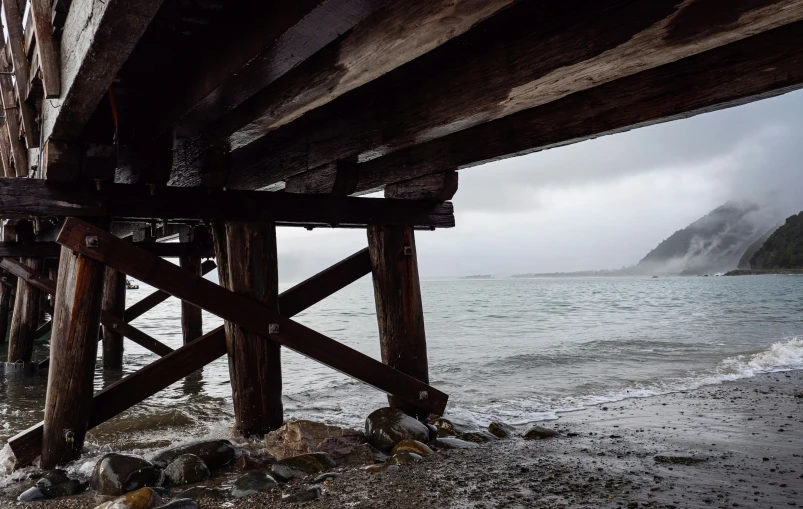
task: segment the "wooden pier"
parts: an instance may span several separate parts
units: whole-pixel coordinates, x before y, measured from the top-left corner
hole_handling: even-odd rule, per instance
[[[6,37],[0,40],[0,97],[5,113],[0,128],[0,332],[9,328],[5,373],[49,372],[44,421],[8,441],[20,467],[40,458],[44,469],[65,464],[80,455],[87,431],[224,355],[228,355],[237,432],[257,436],[279,427],[285,419],[281,401],[282,380],[281,347],[287,347],[389,394],[389,404],[420,418],[445,411],[448,396],[429,384],[427,347],[418,273],[416,231],[455,227],[453,204],[460,170],[479,164],[770,97],[803,87],[803,0],[283,0],[268,2],[236,0],[1,0]],[[382,362],[372,359],[292,320],[294,315],[370,273],[373,279]],[[276,228],[365,228],[368,247],[284,293],[278,293]],[[170,296],[181,300],[183,347],[173,350],[130,324]],[[121,369],[127,340],[156,354],[154,362],[96,394],[91,392],[100,340],[104,369]],[[159,290],[125,310],[125,276],[148,283]],[[32,359],[34,341],[51,332],[49,359]],[[203,335],[202,309],[225,319],[225,326]],[[201,277],[217,266],[219,285]],[[360,196],[382,190],[384,198]]]

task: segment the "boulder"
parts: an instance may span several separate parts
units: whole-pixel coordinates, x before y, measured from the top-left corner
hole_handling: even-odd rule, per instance
[[[46,473],[37,481],[33,487],[20,494],[18,498],[18,502],[27,502],[73,495],[83,490],[86,486],[78,480],[69,478],[65,470],[56,469]]]
[[[400,452],[395,454],[390,458],[389,463],[398,465],[414,463],[422,459],[422,456],[412,452]]]
[[[193,454],[184,454],[177,457],[164,469],[164,473],[166,480],[170,485],[177,486],[199,482],[208,479],[211,475],[210,471],[206,464],[197,456]]]
[[[315,487],[306,490],[284,496],[281,498],[282,502],[304,502],[316,500],[321,497],[321,488]]]
[[[435,420],[432,424],[436,429],[438,437],[453,437],[457,435],[457,431],[452,423],[449,419],[443,418],[442,417]]]
[[[501,439],[506,439],[512,437],[515,433],[515,429],[511,426],[506,424],[499,421],[494,421],[489,424],[488,428],[488,432]]]
[[[485,443],[498,440],[496,436],[488,432],[483,430],[477,431],[471,431],[458,434],[461,440],[477,443]]]
[[[433,444],[436,448],[443,449],[467,449],[477,447],[477,444],[472,442],[468,442],[460,439],[447,437],[442,437],[435,440]]]
[[[179,499],[175,499],[168,503],[159,507],[159,509],[199,509],[200,505],[196,501],[189,498],[181,498]]]
[[[169,463],[179,456],[186,454],[193,454],[199,457],[206,465],[210,469],[215,469],[226,465],[234,460],[236,456],[236,450],[230,441],[226,440],[214,440],[194,443],[166,450],[157,455],[153,460],[153,463],[161,468],[165,468]]]
[[[286,458],[282,459],[271,466],[271,472],[278,478],[285,481],[296,478],[302,478],[311,475],[319,474],[328,471],[337,465],[335,461],[326,453],[309,453]]]
[[[421,456],[426,456],[432,454],[433,450],[425,444],[415,440],[404,440],[395,445],[392,451],[393,455],[403,452],[409,452],[417,454]]]
[[[265,450],[260,453],[248,451],[243,451],[243,453],[236,461],[235,466],[238,470],[247,471],[268,469],[272,464],[276,462],[276,458],[274,457]]]
[[[365,443],[356,447],[346,456],[341,458],[336,462],[341,466],[361,466],[370,464],[383,462],[387,460],[388,456],[374,448],[369,444]]]
[[[162,506],[163,500],[156,492],[149,488],[142,488],[115,499],[104,503],[94,509],[151,509]]]
[[[528,440],[539,440],[548,439],[557,436],[558,434],[555,430],[539,426],[533,425],[526,430],[524,434],[524,438]]]
[[[241,498],[250,495],[264,492],[276,489],[280,490],[281,488],[278,482],[272,477],[266,474],[257,472],[251,472],[245,474],[237,479],[234,483],[231,490],[231,495],[236,498]]]
[[[417,440],[424,443],[429,441],[429,430],[426,425],[396,408],[385,407],[374,411],[367,417],[365,425],[365,433],[370,444],[381,451],[389,451],[399,442],[403,440]]]
[[[119,496],[154,483],[158,477],[157,472],[153,465],[147,461],[137,457],[112,453],[103,456],[95,465],[90,481],[91,488],[101,495]]]
[[[307,420],[298,420],[288,422],[278,429],[266,435],[266,450],[279,460],[289,457],[318,452],[328,453],[339,464],[360,445],[366,443],[365,435],[359,431],[347,429]]]

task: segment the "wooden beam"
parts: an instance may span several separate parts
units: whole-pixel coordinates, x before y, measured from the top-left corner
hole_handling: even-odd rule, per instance
[[[3,176],[10,178],[16,177],[16,172],[12,163],[12,154],[10,141],[8,135],[8,130],[5,119],[0,126],[0,159],[2,163],[2,168]],[[2,103],[2,83],[0,83],[0,106]]]
[[[384,192],[386,198],[423,200],[428,200],[441,202],[452,199],[456,192],[458,187],[458,173],[453,169],[452,171],[436,173],[389,185],[385,187]]]
[[[109,184],[99,191],[92,187],[53,187],[38,179],[0,179],[0,217],[58,216],[91,217],[111,217],[127,219],[168,218],[195,220],[220,219],[230,221],[272,221],[278,225],[295,226],[321,226],[362,227],[368,224],[379,224],[439,228],[455,226],[452,203],[434,204],[430,202],[316,195],[306,195],[252,191],[228,191],[216,189],[182,188],[164,186],[156,188],[142,185]]]
[[[173,242],[159,242],[157,243],[137,243],[145,250],[157,256],[168,258],[179,258],[183,256],[212,257],[214,253],[213,247],[209,245],[197,245]],[[37,242],[29,243],[7,242],[0,242],[0,257],[9,257],[13,258],[26,257],[58,258],[60,246],[54,242]]]
[[[448,396],[440,391],[329,338],[282,316],[275,311],[249,298],[229,291],[131,245],[98,228],[76,218],[67,218],[58,239],[59,243],[193,304],[282,345],[409,403],[439,415],[443,414]]]
[[[554,0],[546,2],[522,1],[404,67],[383,77],[231,153],[231,172],[226,186],[235,189],[258,188],[335,160],[357,157],[365,161],[562,99],[566,96],[697,55],[803,19],[803,0],[735,1],[729,10],[709,10],[707,0],[658,0],[637,4],[615,0],[590,2]]]
[[[60,246],[54,242],[36,242],[32,243],[10,242],[0,242],[0,257],[18,258],[23,257],[57,258],[59,256]]]
[[[203,322],[201,309],[185,301],[181,301],[181,320],[183,340],[183,344],[188,344],[203,335]],[[179,266],[198,276],[202,276],[202,264],[200,256],[191,255],[187,256],[183,256],[179,258]]]
[[[123,336],[129,339],[150,351],[160,356],[163,356],[174,351],[173,349],[164,344],[106,311],[101,313],[100,321],[104,327],[112,329]]]
[[[36,37],[36,45],[42,76],[45,98],[56,98],[60,96],[60,68],[53,40],[52,11],[52,0],[31,0],[30,15],[33,19],[33,25]]]
[[[157,290],[141,300],[126,309],[124,315],[126,322],[129,323],[166,300],[171,297],[169,293]],[[213,260],[205,260],[201,266],[201,275],[205,275],[215,269],[217,266]]]
[[[15,95],[13,83],[11,76],[7,74],[0,74],[0,92],[6,121],[3,128],[6,134],[10,147],[9,155],[13,158],[14,174],[7,174],[6,177],[25,177],[28,173],[28,154],[22,142],[22,130],[18,113],[18,106]],[[11,71],[11,66],[7,60],[3,49],[5,44],[2,38],[0,38],[0,72],[6,73]]]
[[[35,339],[39,339],[48,333],[52,331],[52,320],[49,320],[44,324],[37,329],[34,336]],[[40,362],[40,368],[42,367]]]
[[[19,281],[23,281],[44,292],[50,294],[56,294],[56,283],[40,273],[41,264],[37,264],[33,266],[29,263],[23,263],[9,258],[5,258],[0,261],[0,268],[16,276]]]
[[[3,0],[2,4],[6,22],[6,27],[8,34],[8,47],[13,65],[18,108],[22,121],[22,127],[27,148],[39,147],[39,129],[34,119],[34,115],[28,103],[27,87],[30,80],[28,62],[25,53],[22,18],[19,6],[15,0]],[[27,166],[24,173],[27,175]]]
[[[225,328],[221,326],[190,344],[186,345],[102,390],[94,396],[88,429],[99,425],[220,357],[226,354]],[[279,305],[285,316],[289,318],[370,273],[370,261],[355,266],[352,260],[364,258],[364,250],[279,295]],[[14,454],[17,467],[27,466],[40,455],[44,424],[39,423],[9,439],[8,443]],[[317,293],[313,297],[307,293],[324,286],[330,290],[328,294]]]
[[[338,161],[324,165],[320,168],[294,176],[286,180],[284,191],[290,193],[317,194],[326,194],[348,196],[355,192],[358,179],[359,166],[356,162],[348,161]]]
[[[101,321],[102,325],[101,333],[102,339],[102,356],[104,368],[119,369],[123,367],[123,356],[124,350],[123,335],[116,323],[104,323],[104,318],[110,317],[125,324],[124,319],[126,288],[126,275],[107,267],[104,278]],[[105,322],[112,322],[108,318]]]
[[[14,301],[12,294],[12,289],[8,286],[4,285],[0,285],[0,344],[4,343],[8,332],[10,314],[13,309]]]

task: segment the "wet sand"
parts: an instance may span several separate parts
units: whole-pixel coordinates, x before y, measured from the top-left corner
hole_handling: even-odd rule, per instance
[[[779,508],[803,505],[803,371],[770,374],[681,393],[622,401],[562,415],[558,420],[542,424],[560,431],[560,437],[541,441],[501,440],[468,450],[440,451],[416,464],[400,466],[400,471],[370,475],[358,470],[349,470],[324,485],[321,499],[301,504],[280,503],[278,494],[261,494],[238,500],[201,500],[201,508],[289,507],[293,506],[391,508],[497,507],[518,508],[538,507],[595,508],[729,508],[736,507]],[[83,498],[34,503],[34,507],[92,507],[101,501]],[[306,482],[294,481],[285,488],[284,494],[307,488]],[[20,507],[7,498],[13,490],[8,490],[0,501],[0,507]],[[232,473],[216,480],[225,485]],[[656,461],[665,456],[669,462]]]

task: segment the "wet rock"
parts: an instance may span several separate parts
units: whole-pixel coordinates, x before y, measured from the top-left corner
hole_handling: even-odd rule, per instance
[[[195,443],[166,450],[159,454],[153,459],[153,463],[161,468],[165,468],[169,463],[179,456],[186,454],[193,454],[199,457],[206,465],[210,469],[215,469],[226,465],[234,460],[236,456],[236,450],[229,440],[214,440]]]
[[[524,434],[524,438],[528,440],[539,440],[548,439],[556,436],[559,434],[557,432],[551,429],[539,426],[533,425],[526,430]]]
[[[20,502],[30,502],[40,500],[44,500],[48,498],[42,493],[40,489],[34,486],[25,491],[18,496],[17,501]]]
[[[498,438],[503,439],[512,437],[515,433],[515,429],[511,426],[498,421],[494,421],[489,424],[488,428],[488,432],[489,432]]]
[[[313,484],[321,483],[341,476],[342,474],[334,472],[328,472],[315,477],[312,481]]]
[[[118,498],[104,503],[94,509],[150,509],[160,507],[163,503],[163,499],[153,490],[149,488],[141,488]]]
[[[366,473],[372,474],[388,472],[394,472],[399,470],[399,466],[394,464],[377,464],[373,465],[369,465],[363,469]]]
[[[154,483],[157,478],[157,473],[152,464],[141,458],[114,453],[110,453],[102,457],[95,465],[90,481],[90,487],[99,494],[104,495],[118,496]]]
[[[421,460],[422,456],[418,454],[411,452],[400,452],[395,454],[390,458],[389,463],[398,465],[414,463]]]
[[[159,507],[159,509],[199,509],[200,505],[196,501],[189,498],[179,498],[181,499],[176,499],[166,504]]]
[[[211,475],[210,471],[206,464],[197,456],[193,454],[184,454],[175,458],[164,470],[164,474],[167,482],[172,485],[177,486],[199,482],[209,478]]]
[[[307,420],[298,420],[285,423],[282,427],[267,434],[265,438],[267,451],[279,460],[289,457],[318,452],[327,453],[339,463],[345,462],[345,458],[361,445],[367,442],[364,434],[360,431],[341,428]]]
[[[393,455],[404,452],[409,452],[417,454],[421,456],[427,456],[433,453],[433,450],[425,444],[415,440],[404,440],[395,445],[392,451]]]
[[[498,440],[496,436],[484,430],[478,431],[472,431],[468,432],[460,433],[459,438],[466,441],[477,443],[485,443]]]
[[[283,502],[305,502],[315,500],[321,497],[321,489],[316,487],[309,489],[303,491],[281,497]]]
[[[387,455],[376,449],[369,444],[365,443],[356,447],[347,455],[335,461],[341,466],[361,466],[369,464],[377,463],[386,461],[388,457]]]
[[[241,498],[250,495],[264,492],[276,489],[281,489],[279,483],[272,477],[266,474],[257,472],[252,472],[245,474],[237,479],[234,483],[231,490],[231,495],[236,498]]]
[[[172,494],[171,494],[170,490],[162,486],[151,486],[151,489],[155,491],[158,495],[164,499],[168,499],[173,498]]]
[[[433,444],[436,448],[445,449],[466,449],[470,448],[477,447],[477,443],[468,442],[460,439],[447,437],[442,437],[435,440]]]
[[[45,473],[35,484],[35,485],[18,496],[18,502],[27,502],[73,495],[82,491],[86,487],[78,480],[69,478],[64,470],[57,469]]]
[[[283,459],[271,466],[271,472],[278,478],[282,480],[288,480],[326,472],[337,465],[335,461],[327,453],[309,453]]]
[[[671,455],[658,455],[654,457],[655,462],[660,463],[670,464],[691,465],[701,463],[707,460],[703,458],[699,458],[691,456]]]
[[[239,470],[246,471],[268,469],[272,464],[276,462],[276,458],[267,452],[261,454],[245,453],[236,460],[235,467]]]
[[[390,451],[399,441],[410,439],[428,443],[429,435],[429,430],[426,425],[396,408],[385,407],[374,411],[367,417],[365,425],[365,433],[370,444],[381,451]]]
[[[451,421],[445,418],[438,418],[431,424],[436,428],[438,437],[453,437],[457,435],[457,431],[455,427]]]
[[[203,486],[196,486],[175,494],[175,499],[191,499],[196,500],[203,497],[206,498],[210,498],[219,499],[224,498],[225,495],[216,489]]]
[[[426,425],[429,431],[429,441],[435,440],[439,436],[438,433],[438,428],[436,427],[432,424],[427,423]]]

